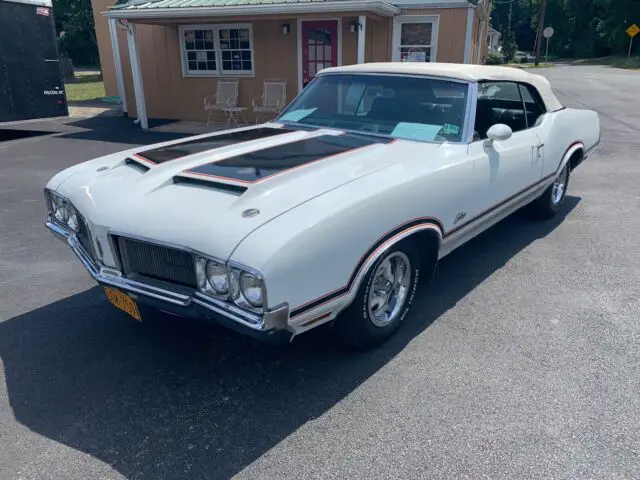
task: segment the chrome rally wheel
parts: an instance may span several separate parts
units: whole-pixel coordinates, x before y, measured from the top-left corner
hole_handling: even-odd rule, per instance
[[[392,247],[378,258],[370,268],[361,283],[355,298],[349,307],[341,313],[334,327],[335,332],[344,343],[357,348],[367,348],[380,344],[393,335],[403,322],[410,309],[420,278],[422,259],[426,258],[417,247],[417,243],[411,239],[406,239]],[[424,266],[429,271],[433,272],[435,264]],[[432,258],[437,262],[437,251]]]
[[[549,218],[555,215],[560,208],[566,196],[568,186],[570,177],[570,167],[568,162],[548,187],[530,206],[534,215],[539,218]]]
[[[406,254],[400,251],[388,255],[377,268],[373,276],[373,281],[368,293],[367,301],[369,318],[375,327],[385,327],[394,321],[400,313],[409,294],[411,283],[411,264]]]
[[[552,184],[551,198],[551,202],[555,205],[560,204],[565,195],[568,177],[568,166],[567,164]]]

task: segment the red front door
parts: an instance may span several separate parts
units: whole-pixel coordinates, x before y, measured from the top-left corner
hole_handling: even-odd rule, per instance
[[[302,55],[303,87],[314,78],[317,72],[322,69],[338,65],[338,22],[335,20],[328,20],[324,21],[302,21]]]

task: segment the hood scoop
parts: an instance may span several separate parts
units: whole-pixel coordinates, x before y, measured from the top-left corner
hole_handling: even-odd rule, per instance
[[[185,185],[205,188],[231,194],[238,196],[242,195],[243,193],[247,191],[247,187],[211,180],[197,178],[182,176],[176,176],[172,178],[175,185]]]
[[[131,158],[126,158],[124,163],[129,166],[140,171],[140,172],[144,173],[150,170],[148,166],[141,163]]]

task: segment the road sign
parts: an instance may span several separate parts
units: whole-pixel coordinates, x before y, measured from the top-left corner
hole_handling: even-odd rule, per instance
[[[554,34],[555,32],[553,28],[554,27],[549,26],[543,29],[542,35],[546,40],[545,64],[548,64],[548,58],[549,40]]]
[[[626,33],[632,38],[633,38],[640,33],[640,27],[636,24],[632,24],[626,31]]]
[[[636,24],[632,24],[626,31],[630,38],[630,41],[628,53],[628,59],[630,59],[634,37],[640,33],[640,27]]]

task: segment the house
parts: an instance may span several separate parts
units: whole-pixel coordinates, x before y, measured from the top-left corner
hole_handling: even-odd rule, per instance
[[[496,53],[500,51],[499,46],[499,42],[501,35],[497,30],[489,26],[488,29],[487,43],[488,49],[488,53]]]
[[[208,117],[202,106],[204,97],[215,93],[217,80],[228,78],[238,78],[239,105],[249,107],[262,96],[264,79],[279,78],[286,80],[286,96],[291,100],[323,67],[379,61],[400,61],[482,63],[487,47],[487,33],[491,0],[120,0],[113,6],[113,0],[92,0],[101,63],[107,95],[120,95],[125,113],[138,118],[142,127],[147,128],[147,118],[201,120]]]

